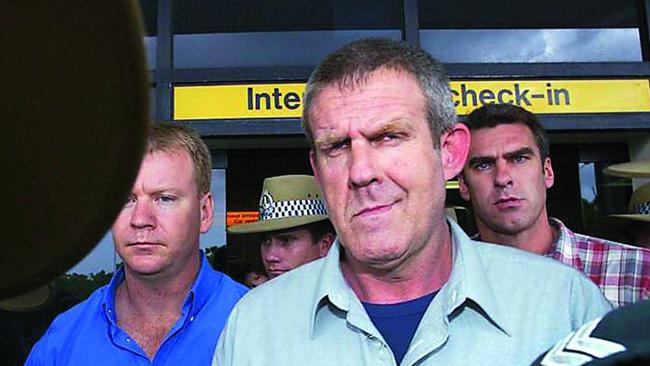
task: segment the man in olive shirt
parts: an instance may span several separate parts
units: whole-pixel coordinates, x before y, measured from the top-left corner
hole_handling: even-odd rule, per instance
[[[306,89],[303,115],[305,131],[312,146],[310,158],[316,179],[321,186],[338,237],[326,257],[300,267],[254,290],[236,306],[218,343],[213,364],[224,365],[523,365],[529,363],[569,331],[611,309],[595,285],[578,272],[551,260],[511,248],[475,242],[445,216],[445,181],[456,176],[464,166],[469,146],[469,130],[457,123],[447,77],[438,62],[418,48],[389,40],[366,39],[349,44],[327,57],[311,76]]]

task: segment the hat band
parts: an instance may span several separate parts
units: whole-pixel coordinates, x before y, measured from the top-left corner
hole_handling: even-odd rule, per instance
[[[645,201],[635,206],[635,213],[638,214],[650,214],[650,201]]]
[[[295,200],[271,202],[259,207],[260,217],[260,221],[293,217],[327,215],[327,211],[322,200],[318,199],[310,199],[308,200]]]

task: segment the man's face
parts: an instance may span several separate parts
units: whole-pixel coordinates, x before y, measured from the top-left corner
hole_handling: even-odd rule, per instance
[[[469,159],[460,182],[460,194],[466,200],[471,201],[480,231],[487,230],[503,235],[515,235],[539,225],[546,214],[546,189],[553,185],[554,177],[550,159],[541,160],[540,153],[530,129],[525,124],[502,124],[492,128],[484,128],[472,131]]]
[[[309,156],[316,178],[323,190],[330,216],[342,244],[346,249],[346,258],[358,264],[380,268],[393,268],[411,258],[429,243],[435,224],[444,225],[445,179],[453,177],[463,164],[466,150],[463,150],[462,161],[455,172],[441,163],[441,152],[435,148],[425,115],[425,98],[414,77],[405,72],[381,69],[373,73],[364,84],[351,88],[340,89],[336,84],[325,87],[316,97],[310,114],[311,128],[314,138],[314,148]]]
[[[188,153],[179,148],[169,152],[156,152],[148,154],[144,157],[139,173],[127,202],[111,228],[116,250],[124,262],[126,270],[142,275],[174,275],[182,272],[192,260],[198,260],[198,245],[199,233],[207,232],[212,222],[212,213],[213,201],[210,193],[199,195],[195,181],[192,161]]]
[[[328,246],[324,250],[319,243],[315,243],[310,232],[306,229],[295,229],[266,235],[260,246],[262,261],[265,269],[270,278],[276,277],[301,265],[312,261],[326,255]]]

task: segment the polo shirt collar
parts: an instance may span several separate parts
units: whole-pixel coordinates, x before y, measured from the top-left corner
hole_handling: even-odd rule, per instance
[[[221,277],[211,278],[212,272],[211,267],[204,253],[200,249],[200,267],[196,278],[183,303],[182,313],[182,317],[188,314],[192,317],[198,313],[208,301],[213,291],[221,285]],[[102,305],[109,322],[115,326],[117,325],[116,309],[115,304],[115,295],[118,287],[124,279],[124,266],[122,265],[116,271],[108,285],[103,297]],[[215,278],[219,282],[215,287]]]
[[[458,308],[470,300],[481,308],[483,317],[505,333],[510,334],[510,327],[498,306],[490,286],[484,280],[488,277],[476,245],[453,220],[448,220],[452,239],[453,261],[452,270],[449,280],[440,290],[425,314],[424,320],[434,315],[431,310],[432,306],[443,300],[442,309],[448,317]],[[316,321],[318,311],[329,303],[347,313],[359,300],[345,280],[340,267],[341,245],[337,238],[326,257],[318,277],[318,281],[311,304],[310,335],[313,339],[315,333]]]

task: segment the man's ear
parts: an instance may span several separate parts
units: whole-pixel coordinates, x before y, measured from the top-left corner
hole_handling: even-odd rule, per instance
[[[462,198],[466,201],[471,201],[471,197],[469,191],[469,189],[465,180],[462,173],[458,175],[459,185],[459,192]]]
[[[552,187],[554,183],[554,173],[551,160],[548,156],[544,161],[543,168],[544,176],[544,180],[546,188],[548,189]]]
[[[214,204],[213,197],[211,192],[207,192],[200,200],[200,211],[201,217],[200,226],[200,232],[205,233],[209,230],[213,222],[213,212]]]
[[[442,134],[440,138],[440,153],[444,176],[445,181],[453,178],[461,172],[465,164],[468,155],[470,143],[470,132],[466,125],[461,123],[457,123],[448,131]]]
[[[319,253],[320,257],[324,257],[328,252],[335,239],[335,235],[332,233],[327,233],[321,237],[317,244],[319,249]]]

